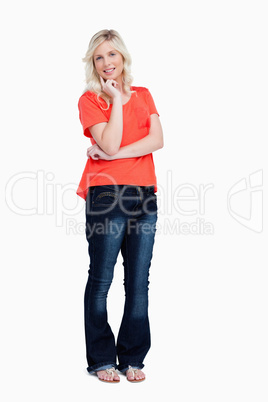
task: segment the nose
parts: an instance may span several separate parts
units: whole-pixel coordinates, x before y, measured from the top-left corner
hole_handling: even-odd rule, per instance
[[[111,64],[110,63],[108,58],[104,58],[104,63],[105,67],[107,67]]]

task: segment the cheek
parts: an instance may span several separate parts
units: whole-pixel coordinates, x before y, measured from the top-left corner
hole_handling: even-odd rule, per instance
[[[100,62],[96,62],[95,65],[95,69],[98,71],[102,70],[102,63]]]
[[[117,66],[119,66],[123,68],[123,62],[122,58],[118,58],[116,61]]]
[[[120,69],[121,70],[123,71],[123,67],[124,67],[123,61],[119,60],[117,65]]]

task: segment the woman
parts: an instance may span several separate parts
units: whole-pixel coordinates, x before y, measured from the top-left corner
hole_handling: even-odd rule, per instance
[[[86,199],[86,231],[90,261],[90,266],[84,301],[86,348],[89,374],[96,372],[99,379],[108,382],[120,382],[116,369],[124,373],[129,381],[135,382],[145,380],[145,374],[141,370],[144,366],[143,361],[150,347],[150,332],[148,316],[148,280],[155,234],[157,215],[156,190],[156,179],[152,152],[163,147],[163,136],[159,116],[150,93],[147,88],[131,86],[132,80],[130,73],[131,58],[120,35],[115,30],[103,30],[92,36],[85,58],[87,88],[79,100],[79,115],[84,134],[91,139],[92,146],[87,149],[88,160],[76,194]],[[107,321],[107,311],[106,300],[113,277],[114,267],[120,250],[123,255],[125,299],[124,313],[116,343],[112,330]]]

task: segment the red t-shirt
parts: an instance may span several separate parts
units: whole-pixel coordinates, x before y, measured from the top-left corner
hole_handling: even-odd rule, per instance
[[[152,153],[143,156],[130,158],[112,160],[112,161],[88,159],[77,190],[77,194],[86,200],[88,187],[102,185],[124,185],[149,186],[154,185],[154,191],[157,191],[155,171]],[[143,87],[131,87],[132,92],[130,100],[123,106],[123,132],[120,147],[123,147],[144,138],[149,133],[150,125],[150,115],[155,114],[159,115],[156,108],[152,97],[148,89]],[[89,127],[102,122],[108,122],[111,114],[112,105],[106,110],[107,106],[106,102],[91,91],[86,91],[79,99],[78,105],[79,111],[79,116],[83,129],[84,135],[90,138],[93,146],[96,143],[89,130]]]

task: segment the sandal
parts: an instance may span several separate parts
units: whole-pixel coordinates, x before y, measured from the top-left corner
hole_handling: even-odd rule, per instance
[[[102,371],[105,371],[108,375],[112,375],[112,380],[110,380],[102,379],[98,377],[100,381],[110,383],[116,383],[120,382],[120,379],[114,379],[114,377],[116,373],[116,371],[114,367],[110,368]]]
[[[130,366],[129,366],[127,370],[126,371],[127,380],[131,382],[140,382],[145,380],[145,378],[137,379],[136,380],[135,375],[139,369],[135,369]],[[133,380],[129,379],[127,374],[130,372],[131,374],[134,378]]]

